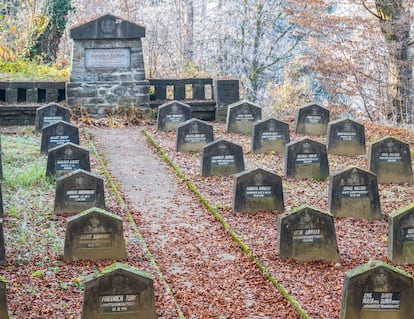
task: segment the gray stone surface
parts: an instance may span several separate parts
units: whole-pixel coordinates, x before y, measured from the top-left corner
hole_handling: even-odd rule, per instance
[[[43,128],[42,132],[41,141],[41,145],[40,150],[42,154],[47,154],[50,149],[63,144],[68,143],[79,144],[79,132],[78,127],[72,124],[62,121],[58,121],[47,126]]]
[[[262,111],[260,106],[245,100],[243,100],[234,103],[228,106],[228,110],[227,114],[226,125],[227,132],[234,133],[238,133],[246,135],[250,135],[252,132],[253,123],[257,121],[261,120],[261,115]]]
[[[220,138],[204,146],[201,153],[201,175],[204,176],[216,175],[229,176],[240,172],[244,170],[244,157],[242,147],[224,139]]]
[[[313,140],[306,138],[302,138],[286,145],[285,158],[285,174],[287,178],[324,180],[329,176],[329,166],[326,147],[325,145]]]
[[[3,205],[2,190],[2,185],[0,182],[0,218],[3,218],[4,211],[3,210]]]
[[[58,121],[70,122],[70,109],[59,104],[55,103],[50,103],[40,107],[36,110],[35,125],[35,131],[42,132],[43,128]]]
[[[105,203],[103,179],[86,171],[80,169],[66,175],[62,176],[56,180],[56,184],[54,208],[55,213],[77,213],[93,207],[105,209]]]
[[[222,122],[226,121],[227,115],[228,106],[231,104],[236,102],[240,100],[239,87],[239,80],[231,79],[214,79],[214,85],[215,89],[214,91],[214,95],[216,103],[216,112],[215,119]]]
[[[409,319],[413,318],[414,308],[414,297],[413,278],[409,275],[394,267],[379,261],[373,261],[357,267],[345,273],[342,295],[341,314],[339,319]]]
[[[82,313],[81,319],[105,319],[109,318],[126,319],[157,319],[155,304],[153,278],[145,272],[123,264],[118,263],[105,268],[102,272],[97,275],[93,275],[85,280]]]
[[[316,260],[339,261],[339,254],[333,216],[330,214],[307,206],[303,206],[278,216],[277,248],[279,253],[280,258],[292,258],[303,261],[312,260]]]
[[[377,179],[376,175],[374,173],[355,167],[351,167],[349,168],[330,175],[328,202],[329,211],[336,217],[351,217],[363,219],[378,219],[381,217],[380,200]]]
[[[349,156],[363,155],[366,153],[366,149],[365,130],[363,125],[353,120],[349,119],[339,119],[341,120],[332,121],[328,123],[327,136],[327,145],[328,153],[336,155]]]
[[[213,129],[212,125],[198,119],[193,118],[177,126],[176,137],[176,152],[201,152],[203,146],[213,141],[214,139]]]
[[[390,214],[388,220],[388,256],[394,263],[407,264],[414,264],[414,202]]]
[[[98,208],[91,208],[67,219],[67,224],[64,248],[64,260],[87,260],[110,259],[122,259],[126,258],[125,244],[123,230],[122,218],[114,214]]]
[[[6,263],[6,257],[5,244],[5,240],[3,226],[3,218],[0,218],[0,265],[2,265]]]
[[[392,137],[388,136],[370,144],[368,151],[368,169],[377,175],[378,183],[395,183],[399,184],[406,183],[413,184],[413,177],[411,157],[409,144]]]
[[[157,129],[160,131],[176,131],[177,127],[181,124],[191,119],[191,107],[184,103],[177,101],[173,101],[162,104],[158,109],[157,120]]]
[[[282,183],[281,177],[273,173],[260,168],[257,168],[236,174],[234,182],[232,207],[235,212],[249,212],[279,210],[284,210],[284,203]]]
[[[269,119],[263,120],[257,122],[253,124],[252,133],[251,148],[252,152],[257,153],[267,153],[274,152],[278,153],[283,154],[285,150],[285,145],[290,142],[289,126],[287,123],[271,118]]]
[[[317,104],[313,103],[308,104],[298,109],[296,116],[296,128],[295,126],[296,133],[306,135],[324,135],[327,133],[327,129],[328,123],[330,119],[330,114],[329,110]]]

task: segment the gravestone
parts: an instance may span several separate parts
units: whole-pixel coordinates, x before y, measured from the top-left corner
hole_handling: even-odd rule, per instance
[[[390,214],[388,218],[388,256],[394,263],[407,264],[414,264],[414,202]]]
[[[58,121],[43,128],[42,132],[41,143],[41,154],[47,154],[48,150],[59,145],[62,145],[70,142],[75,144],[79,144],[79,134],[78,127],[69,123],[62,121]]]
[[[251,147],[251,151],[255,153],[267,153],[274,152],[282,154],[285,150],[285,145],[290,142],[289,127],[287,123],[272,118],[264,120],[253,123],[252,134]]]
[[[178,125],[176,133],[176,152],[201,152],[203,146],[213,141],[214,139],[213,130],[213,126],[201,120],[194,118],[189,120],[179,125]]]
[[[2,194],[2,190],[1,181],[0,184],[0,218],[3,218],[4,211],[3,210],[3,201]]]
[[[55,213],[77,213],[93,207],[105,209],[104,188],[103,179],[86,171],[80,169],[60,177],[56,180],[56,184],[54,208]]]
[[[406,183],[413,184],[413,178],[411,157],[409,144],[403,142],[393,137],[385,137],[375,142],[370,144],[368,152],[368,169],[377,175],[378,183],[398,183],[396,184]]]
[[[329,175],[329,166],[326,147],[325,145],[307,138],[302,138],[302,139],[286,144],[285,159],[285,176],[288,178],[325,180]]]
[[[298,109],[296,116],[296,133],[306,135],[325,135],[327,132],[327,128],[330,116],[329,110],[317,104],[313,103],[308,104]]]
[[[0,265],[2,265],[6,263],[6,259],[5,244],[5,240],[3,226],[3,218],[1,218],[0,221]]]
[[[176,131],[178,125],[190,119],[191,117],[191,107],[187,104],[176,101],[172,101],[163,104],[158,107],[157,120],[157,129],[160,131]]]
[[[97,275],[92,275],[85,280],[82,312],[81,319],[105,319],[109,318],[126,319],[157,319],[155,303],[153,280],[149,274],[126,265],[120,263],[116,263],[106,268]]]
[[[145,37],[145,28],[139,25],[115,16],[108,14],[71,29],[70,36],[73,40],[72,57],[70,75],[70,81],[66,85],[66,102],[71,107],[81,106],[87,109],[89,114],[93,116],[102,116],[108,112],[113,113],[117,110],[128,107],[142,107],[145,111],[149,109],[149,81],[145,79],[145,70],[141,38]]]
[[[9,319],[8,311],[7,296],[7,286],[6,281],[4,278],[0,278],[0,319]]]
[[[341,312],[340,319],[409,319],[413,318],[414,310],[414,297],[413,278],[401,270],[380,261],[373,261],[345,272],[342,294]]]
[[[70,117],[71,117],[69,108],[68,108],[56,103],[51,103],[44,106],[40,107],[36,110],[35,125],[35,132],[42,132],[43,128],[58,121],[70,122]]]
[[[238,133],[248,135],[252,133],[252,127],[254,122],[261,120],[261,107],[248,101],[243,100],[234,103],[228,106],[228,111],[227,115],[226,124],[227,132],[232,133]]]
[[[335,173],[330,176],[328,203],[329,211],[336,217],[351,217],[365,219],[377,219],[381,218],[380,201],[377,178],[374,173],[355,167],[351,167],[349,168]]]
[[[328,123],[327,136],[328,134],[327,148],[329,154],[346,156],[350,156],[363,155],[366,153],[365,132],[364,126],[353,120],[349,119],[339,119],[341,120],[332,121]]]
[[[64,249],[64,260],[86,260],[109,259],[122,259],[126,258],[125,244],[123,230],[122,218],[114,214],[98,208],[91,208],[67,219],[66,231]]]
[[[259,168],[254,169],[242,172],[235,175],[232,206],[234,211],[239,212],[249,212],[277,210],[283,210],[284,208],[283,190],[281,177],[273,173]]]
[[[278,216],[277,246],[280,258],[292,258],[303,261],[312,260],[316,260],[339,261],[339,255],[333,216],[329,213],[325,212],[307,206],[303,206]]]
[[[48,153],[46,173],[46,176],[55,176],[56,178],[64,175],[75,170],[80,169],[87,171],[90,171],[90,164],[89,153],[88,149],[75,144],[69,142],[65,144],[57,146],[49,150]]]
[[[214,79],[214,99],[216,103],[216,109],[215,120],[225,122],[227,117],[227,111],[229,105],[236,102],[240,100],[239,87],[239,80],[231,79]]]
[[[222,138],[205,145],[202,149],[201,156],[201,175],[204,176],[216,175],[229,176],[240,172],[244,170],[244,159],[242,147]]]

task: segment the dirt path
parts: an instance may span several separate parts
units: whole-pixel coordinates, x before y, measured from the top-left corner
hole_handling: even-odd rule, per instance
[[[86,130],[93,138],[95,145],[106,161],[106,165],[112,177],[118,181],[136,223],[173,293],[186,318],[299,318],[294,309],[287,303],[276,289],[269,283],[208,211],[201,205],[199,201],[163,162],[159,161],[139,128],[121,128],[111,129],[87,128]]]

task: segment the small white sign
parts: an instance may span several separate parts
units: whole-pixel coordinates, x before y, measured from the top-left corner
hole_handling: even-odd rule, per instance
[[[123,68],[130,67],[130,48],[109,48],[107,49],[85,49],[85,68]]]

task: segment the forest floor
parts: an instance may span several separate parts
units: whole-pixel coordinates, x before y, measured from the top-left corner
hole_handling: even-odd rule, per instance
[[[335,263],[323,261],[302,262],[279,258],[276,247],[277,217],[282,211],[247,213],[236,213],[231,210],[234,177],[201,177],[200,172],[200,153],[187,154],[175,152],[175,133],[158,132],[153,125],[106,128],[81,125],[82,144],[91,150],[92,171],[105,178],[106,209],[123,217],[128,257],[122,262],[150,273],[154,278],[157,311],[159,318],[251,318],[339,318],[344,272],[371,260],[380,260],[392,265],[387,256],[387,225],[389,213],[413,202],[414,186],[405,184],[380,185],[381,219],[372,221],[336,217],[335,224],[341,262]],[[83,278],[92,273],[96,273],[115,261],[87,261],[63,262],[62,253],[66,217],[53,214],[54,183],[38,179],[34,182],[27,181],[36,160],[40,166],[45,165],[45,159],[38,155],[40,136],[32,133],[29,128],[2,129],[3,167],[5,180],[2,184],[5,215],[4,224],[6,243],[7,263],[0,268],[0,274],[7,279],[9,306],[11,318],[81,318]],[[246,169],[258,167],[274,172],[282,177],[286,212],[299,205],[309,205],[327,212],[328,204],[328,181],[298,180],[284,178],[283,156],[276,154],[254,154],[250,152],[250,136],[226,133],[224,123],[213,123],[215,138],[223,137],[243,147]],[[414,147],[414,132],[365,123],[367,143],[375,141],[382,137],[390,135],[409,143],[412,151]],[[329,155],[330,173],[353,166],[367,169],[367,156],[346,157]],[[17,174],[12,170],[15,165],[26,172],[26,181],[14,186]],[[13,139],[21,136],[27,144],[22,150],[13,149]],[[410,265],[395,265],[413,275],[414,267]],[[30,165],[15,159],[24,153]],[[326,137],[310,137],[325,144]],[[291,131],[291,141],[300,137]]]

